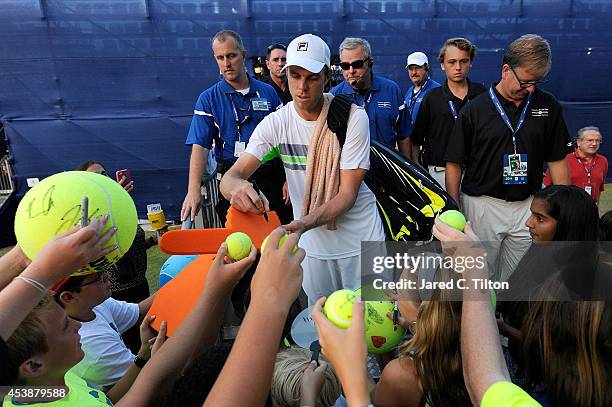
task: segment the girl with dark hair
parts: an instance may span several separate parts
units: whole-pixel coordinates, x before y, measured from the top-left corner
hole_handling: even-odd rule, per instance
[[[500,333],[509,338],[508,351],[505,355],[509,364],[510,373],[518,383],[527,384],[518,376],[523,370],[522,350],[524,346],[521,329],[536,300],[546,300],[551,302],[585,300],[592,299],[597,286],[594,282],[597,275],[598,265],[598,209],[592,198],[583,190],[575,186],[553,185],[535,193],[531,206],[531,215],[526,224],[530,231],[533,243],[518,265],[508,281],[509,290],[498,293],[498,310],[504,315],[498,321]],[[534,396],[543,391],[541,387],[534,390]],[[545,385],[544,381],[537,384]]]
[[[518,353],[521,357],[522,377],[518,382],[533,392],[543,395],[544,405],[559,406],[612,406],[612,396],[609,390],[612,383],[612,303],[608,301],[524,301],[528,309],[524,314],[524,323],[520,324],[522,336]],[[552,238],[572,238],[576,235],[571,231],[563,232],[555,222],[563,222],[563,212],[581,207],[584,195],[577,193],[578,187],[559,187],[538,193],[539,202],[534,201],[532,217],[538,217],[537,221],[545,225],[537,230],[533,247],[554,247],[549,243]],[[464,354],[464,369],[472,392],[488,380],[506,380],[503,370],[492,354],[494,346],[482,347],[482,364],[478,364],[478,356]],[[488,313],[481,309],[477,314],[472,302],[465,300],[463,308],[464,316],[462,347],[469,350],[466,332],[470,332],[473,339],[479,336],[472,330],[476,325],[473,317],[484,318]],[[565,293],[567,289],[563,278],[550,278],[539,285],[539,292],[544,294],[540,298],[554,299]],[[449,228],[438,221],[433,232],[443,242],[479,240]],[[574,214],[585,221],[583,228],[593,225],[593,214],[590,210]],[[481,346],[498,342],[491,331],[488,340],[480,341]],[[484,369],[478,382],[474,373],[475,368]],[[569,204],[566,209],[557,205],[559,198]],[[466,321],[468,302],[471,310],[471,321]],[[581,261],[589,262],[588,253],[582,255]],[[564,269],[551,270],[560,277]],[[546,203],[541,213],[538,207],[539,203]],[[592,236],[584,231],[578,231],[584,236]],[[519,405],[521,398],[517,397],[513,401]],[[458,246],[448,248],[456,252]],[[493,368],[502,373],[492,373]],[[483,334],[487,334],[485,326]],[[552,226],[545,223],[553,222]],[[481,377],[489,375],[488,379]]]
[[[612,394],[609,390],[612,383],[612,304],[600,301],[562,302],[545,301],[532,304],[531,308],[522,329],[523,335],[522,357],[527,383],[532,386],[542,384],[545,388],[549,404],[553,406],[612,406]]]
[[[563,241],[598,241],[598,209],[591,197],[582,189],[575,186],[561,185],[553,185],[535,193],[531,207],[532,215],[526,224],[532,234],[532,241],[536,244],[544,240]],[[543,239],[535,232],[541,215],[549,218],[555,221],[554,233],[550,239]]]
[[[583,190],[574,186],[554,185],[535,193],[531,206],[531,215],[526,223],[531,235],[533,243],[518,265],[508,281],[510,289],[500,293],[500,300],[511,301],[522,301],[535,300],[534,296],[541,292],[541,286],[549,278],[561,278],[566,287],[566,293],[569,297],[563,299],[587,299],[592,293],[592,284],[598,258],[598,209],[591,197]],[[518,320],[510,321],[512,326],[519,328],[525,312],[520,312],[510,318],[518,317]],[[499,310],[512,314],[503,304]]]

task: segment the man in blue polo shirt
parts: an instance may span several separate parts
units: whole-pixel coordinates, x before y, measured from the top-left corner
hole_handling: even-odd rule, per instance
[[[212,42],[212,47],[218,67],[223,78],[217,83],[206,90],[198,97],[186,142],[192,149],[190,162],[188,191],[181,210],[181,220],[194,219],[201,207],[201,179],[207,164],[209,152],[215,142],[215,157],[218,163],[218,180],[225,173],[244,151],[254,129],[265,116],[283,105],[273,87],[251,77],[246,70],[245,63],[247,55],[240,35],[233,31],[223,30],[214,35]],[[254,176],[260,189],[269,201],[271,209],[276,210],[284,223],[291,222],[291,208],[288,209],[289,219],[281,213],[287,212],[286,205],[282,201],[282,187],[285,177],[281,167],[271,164],[261,168]],[[229,203],[221,197],[216,209],[220,219],[224,222]]]
[[[374,74],[372,70],[373,60],[370,44],[367,40],[359,38],[345,38],[339,47],[340,63],[345,81],[339,84],[330,91],[333,95],[343,94],[352,95],[354,103],[365,108],[369,118],[370,132],[371,139],[379,142],[393,149],[397,148],[406,157],[410,157],[410,146],[408,138],[409,130],[409,117],[405,108],[404,99],[398,85],[390,80]]]
[[[409,78],[412,84],[408,89],[405,98],[405,103],[410,119],[410,133],[413,130],[420,106],[424,98],[430,90],[442,86],[430,77],[430,69],[427,55],[422,52],[412,52],[407,58],[406,70]]]

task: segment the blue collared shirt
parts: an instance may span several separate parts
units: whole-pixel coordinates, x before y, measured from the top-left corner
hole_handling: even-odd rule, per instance
[[[340,94],[352,95],[354,103],[365,108],[369,118],[370,130],[370,138],[384,144],[391,148],[395,149],[397,141],[404,139],[409,136],[409,118],[400,88],[395,82],[380,76],[372,74],[372,84],[369,92],[363,96],[358,93],[348,82],[344,81],[333,88],[330,92],[335,95]]]
[[[187,145],[198,144],[208,149],[212,148],[213,140],[221,140],[222,146],[216,145],[216,156],[217,160],[235,161],[234,150],[236,141],[248,143],[249,139],[255,128],[264,117],[281,107],[282,103],[274,89],[270,86],[249,76],[250,89],[246,95],[242,95],[232,87],[223,79],[200,94],[195,105],[192,121],[186,141]]]
[[[426,82],[416,94],[414,94],[414,85],[409,87],[405,97],[405,104],[407,108],[408,113],[410,117],[410,133],[412,133],[418,112],[421,104],[424,98],[430,90],[441,86],[442,85],[431,78],[428,78]]]

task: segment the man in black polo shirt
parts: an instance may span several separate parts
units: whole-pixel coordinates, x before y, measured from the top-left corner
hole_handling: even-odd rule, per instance
[[[271,44],[267,49],[266,58],[266,65],[270,75],[262,77],[262,81],[272,86],[278,95],[284,105],[293,100],[287,84],[286,70],[282,70],[286,64],[286,45],[279,43]]]
[[[443,86],[431,90],[424,99],[416,117],[414,130],[409,138],[414,146],[422,146],[422,164],[443,188],[445,186],[445,166],[444,155],[448,140],[459,112],[471,100],[486,90],[483,85],[471,82],[468,78],[468,74],[476,53],[476,47],[468,40],[464,38],[451,38],[444,43],[439,52],[438,61],[447,78]],[[413,160],[419,162],[419,147],[412,149]]]
[[[446,150],[446,187],[451,197],[461,200],[462,208],[467,218],[473,222],[473,229],[481,240],[499,243],[499,251],[495,251],[489,259],[496,277],[506,281],[531,243],[529,231],[525,224],[530,214],[530,207],[533,193],[541,188],[544,162],[548,163],[554,184],[569,184],[569,169],[565,157],[571,145],[569,134],[563,118],[561,106],[552,95],[536,87],[549,72],[551,64],[551,51],[548,42],[538,35],[529,34],[521,37],[510,44],[504,55],[500,81],[470,103],[460,114]],[[461,181],[462,166],[465,166],[465,174]]]

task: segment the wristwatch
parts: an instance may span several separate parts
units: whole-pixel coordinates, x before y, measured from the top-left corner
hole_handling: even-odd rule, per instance
[[[143,369],[148,360],[145,359],[140,357],[141,356],[136,356],[133,362],[138,368]]]

